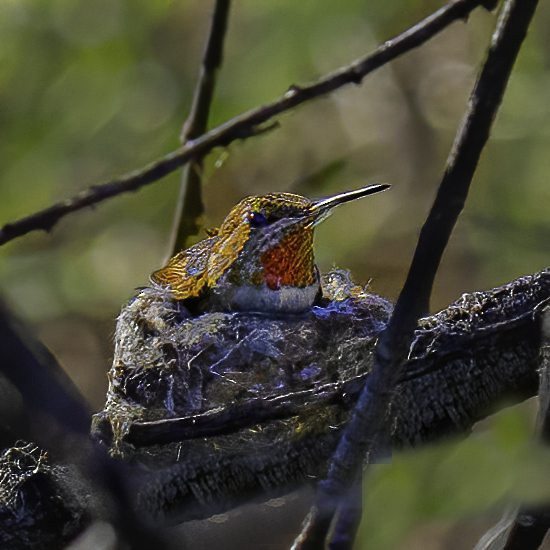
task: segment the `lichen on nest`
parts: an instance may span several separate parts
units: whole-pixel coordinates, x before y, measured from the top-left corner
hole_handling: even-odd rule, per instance
[[[322,278],[323,298],[307,312],[296,314],[267,314],[248,312],[210,312],[195,316],[180,302],[173,300],[169,292],[155,285],[145,288],[123,308],[117,323],[113,365],[109,374],[109,387],[105,409],[99,416],[110,420],[115,442],[123,437],[131,422],[155,420],[193,415],[252,399],[265,398],[305,390],[324,384],[342,382],[365,371],[370,366],[370,356],[376,337],[384,327],[391,312],[391,304],[352,282],[347,271],[333,270]]]

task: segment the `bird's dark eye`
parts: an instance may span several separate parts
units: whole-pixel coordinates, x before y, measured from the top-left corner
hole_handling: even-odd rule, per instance
[[[251,226],[256,227],[261,227],[266,226],[268,225],[268,221],[267,219],[262,213],[258,212],[252,212],[248,215],[248,219]]]

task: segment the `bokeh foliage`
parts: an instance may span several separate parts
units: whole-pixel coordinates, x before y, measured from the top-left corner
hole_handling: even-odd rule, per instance
[[[188,109],[204,43],[212,2],[201,0],[0,0],[0,166],[0,222],[8,221],[70,195],[88,185],[135,168],[177,147],[180,128]],[[414,246],[496,17],[478,9],[467,24],[457,23],[423,48],[378,71],[358,87],[349,87],[282,117],[280,129],[208,156],[204,172],[208,224],[216,225],[231,206],[245,194],[290,189],[313,197],[379,180],[395,184],[391,192],[341,209],[318,230],[316,252],[322,270],[335,265],[350,268],[358,282],[372,281],[373,290],[394,298],[399,290]],[[126,195],[62,221],[51,236],[32,234],[0,250],[1,291],[18,311],[33,324],[95,406],[102,406],[114,320],[121,305],[164,259],[179,180],[175,174],[135,195]],[[433,309],[443,306],[465,291],[491,287],[547,265],[550,234],[548,220],[550,148],[550,34],[550,7],[543,3],[521,54],[491,140],[480,165],[468,205],[448,249],[435,290]],[[212,117],[213,125],[281,94],[289,85],[312,79],[359,56],[436,8],[440,2],[413,0],[382,2],[313,0],[266,2],[240,0],[234,4]],[[470,499],[460,496],[459,515],[470,516],[495,504],[514,483],[506,481],[517,463],[512,460],[528,427],[520,411],[502,417],[522,430],[488,426],[481,438],[464,443],[458,459],[445,448],[408,454],[374,475],[362,537],[375,547],[390,548],[420,524],[450,521],[452,504],[447,495],[469,485],[475,487]],[[500,469],[487,467],[488,476],[472,476],[476,464],[488,465],[497,448],[510,461],[500,486]],[[457,484],[445,490],[438,484],[437,469],[450,464]],[[390,508],[405,521],[399,526],[382,521]]]

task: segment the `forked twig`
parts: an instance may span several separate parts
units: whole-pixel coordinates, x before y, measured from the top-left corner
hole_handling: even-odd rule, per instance
[[[428,311],[432,286],[443,253],[459,215],[463,208],[477,164],[505,90],[514,63],[537,5],[537,0],[507,0],[499,17],[487,56],[469,100],[469,104],[450,152],[434,204],[422,229],[407,278],[387,328],[382,334],[375,349],[374,367],[335,452],[326,478],[320,482],[315,503],[294,546],[301,549],[323,548],[335,513],[351,482],[360,470],[364,460],[368,465],[387,426],[386,418],[392,395],[411,344],[414,329],[419,318]]]
[[[33,231],[41,230],[50,231],[58,221],[67,215],[126,192],[133,192],[160,179],[195,159],[204,156],[216,147],[228,145],[233,142],[263,132],[265,124],[275,117],[301,104],[334,91],[348,84],[359,84],[365,76],[403,54],[421,45],[455,21],[466,18],[476,7],[481,6],[491,9],[496,5],[496,0],[454,0],[394,38],[385,42],[370,54],[310,84],[303,86],[291,86],[285,94],[273,102],[244,113],[211,130],[200,137],[189,141],[182,147],[140,169],[98,185],[91,186],[71,198],[54,204],[49,207],[0,227],[0,245]]]
[[[230,0],[216,0],[208,38],[205,50],[200,74],[196,87],[190,112],[183,126],[180,139],[183,144],[204,134],[206,130],[218,71],[222,64],[224,43],[230,8]],[[198,158],[184,166],[178,200],[174,219],[168,254],[169,258],[179,250],[186,248],[188,237],[197,234],[200,228],[199,221],[204,212],[201,181],[202,158]]]
[[[521,506],[517,505],[506,512],[498,524],[485,533],[476,546],[474,550],[535,550],[541,547],[550,527],[550,504],[546,502],[538,505],[530,506]],[[548,303],[544,308],[542,315],[541,332],[541,361],[539,395],[539,408],[537,422],[540,442],[546,446],[550,445],[550,307]]]

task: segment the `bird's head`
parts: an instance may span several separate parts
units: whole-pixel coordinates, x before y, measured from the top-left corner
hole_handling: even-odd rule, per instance
[[[213,287],[221,278],[233,284],[250,284],[258,286],[265,284],[269,289],[276,290],[285,286],[304,287],[315,283],[316,273],[313,252],[313,234],[315,226],[327,217],[340,204],[385,190],[389,185],[375,184],[367,187],[317,200],[312,200],[296,194],[286,193],[275,193],[259,196],[250,196],[239,202],[230,212],[220,227],[208,261],[208,284]]]

